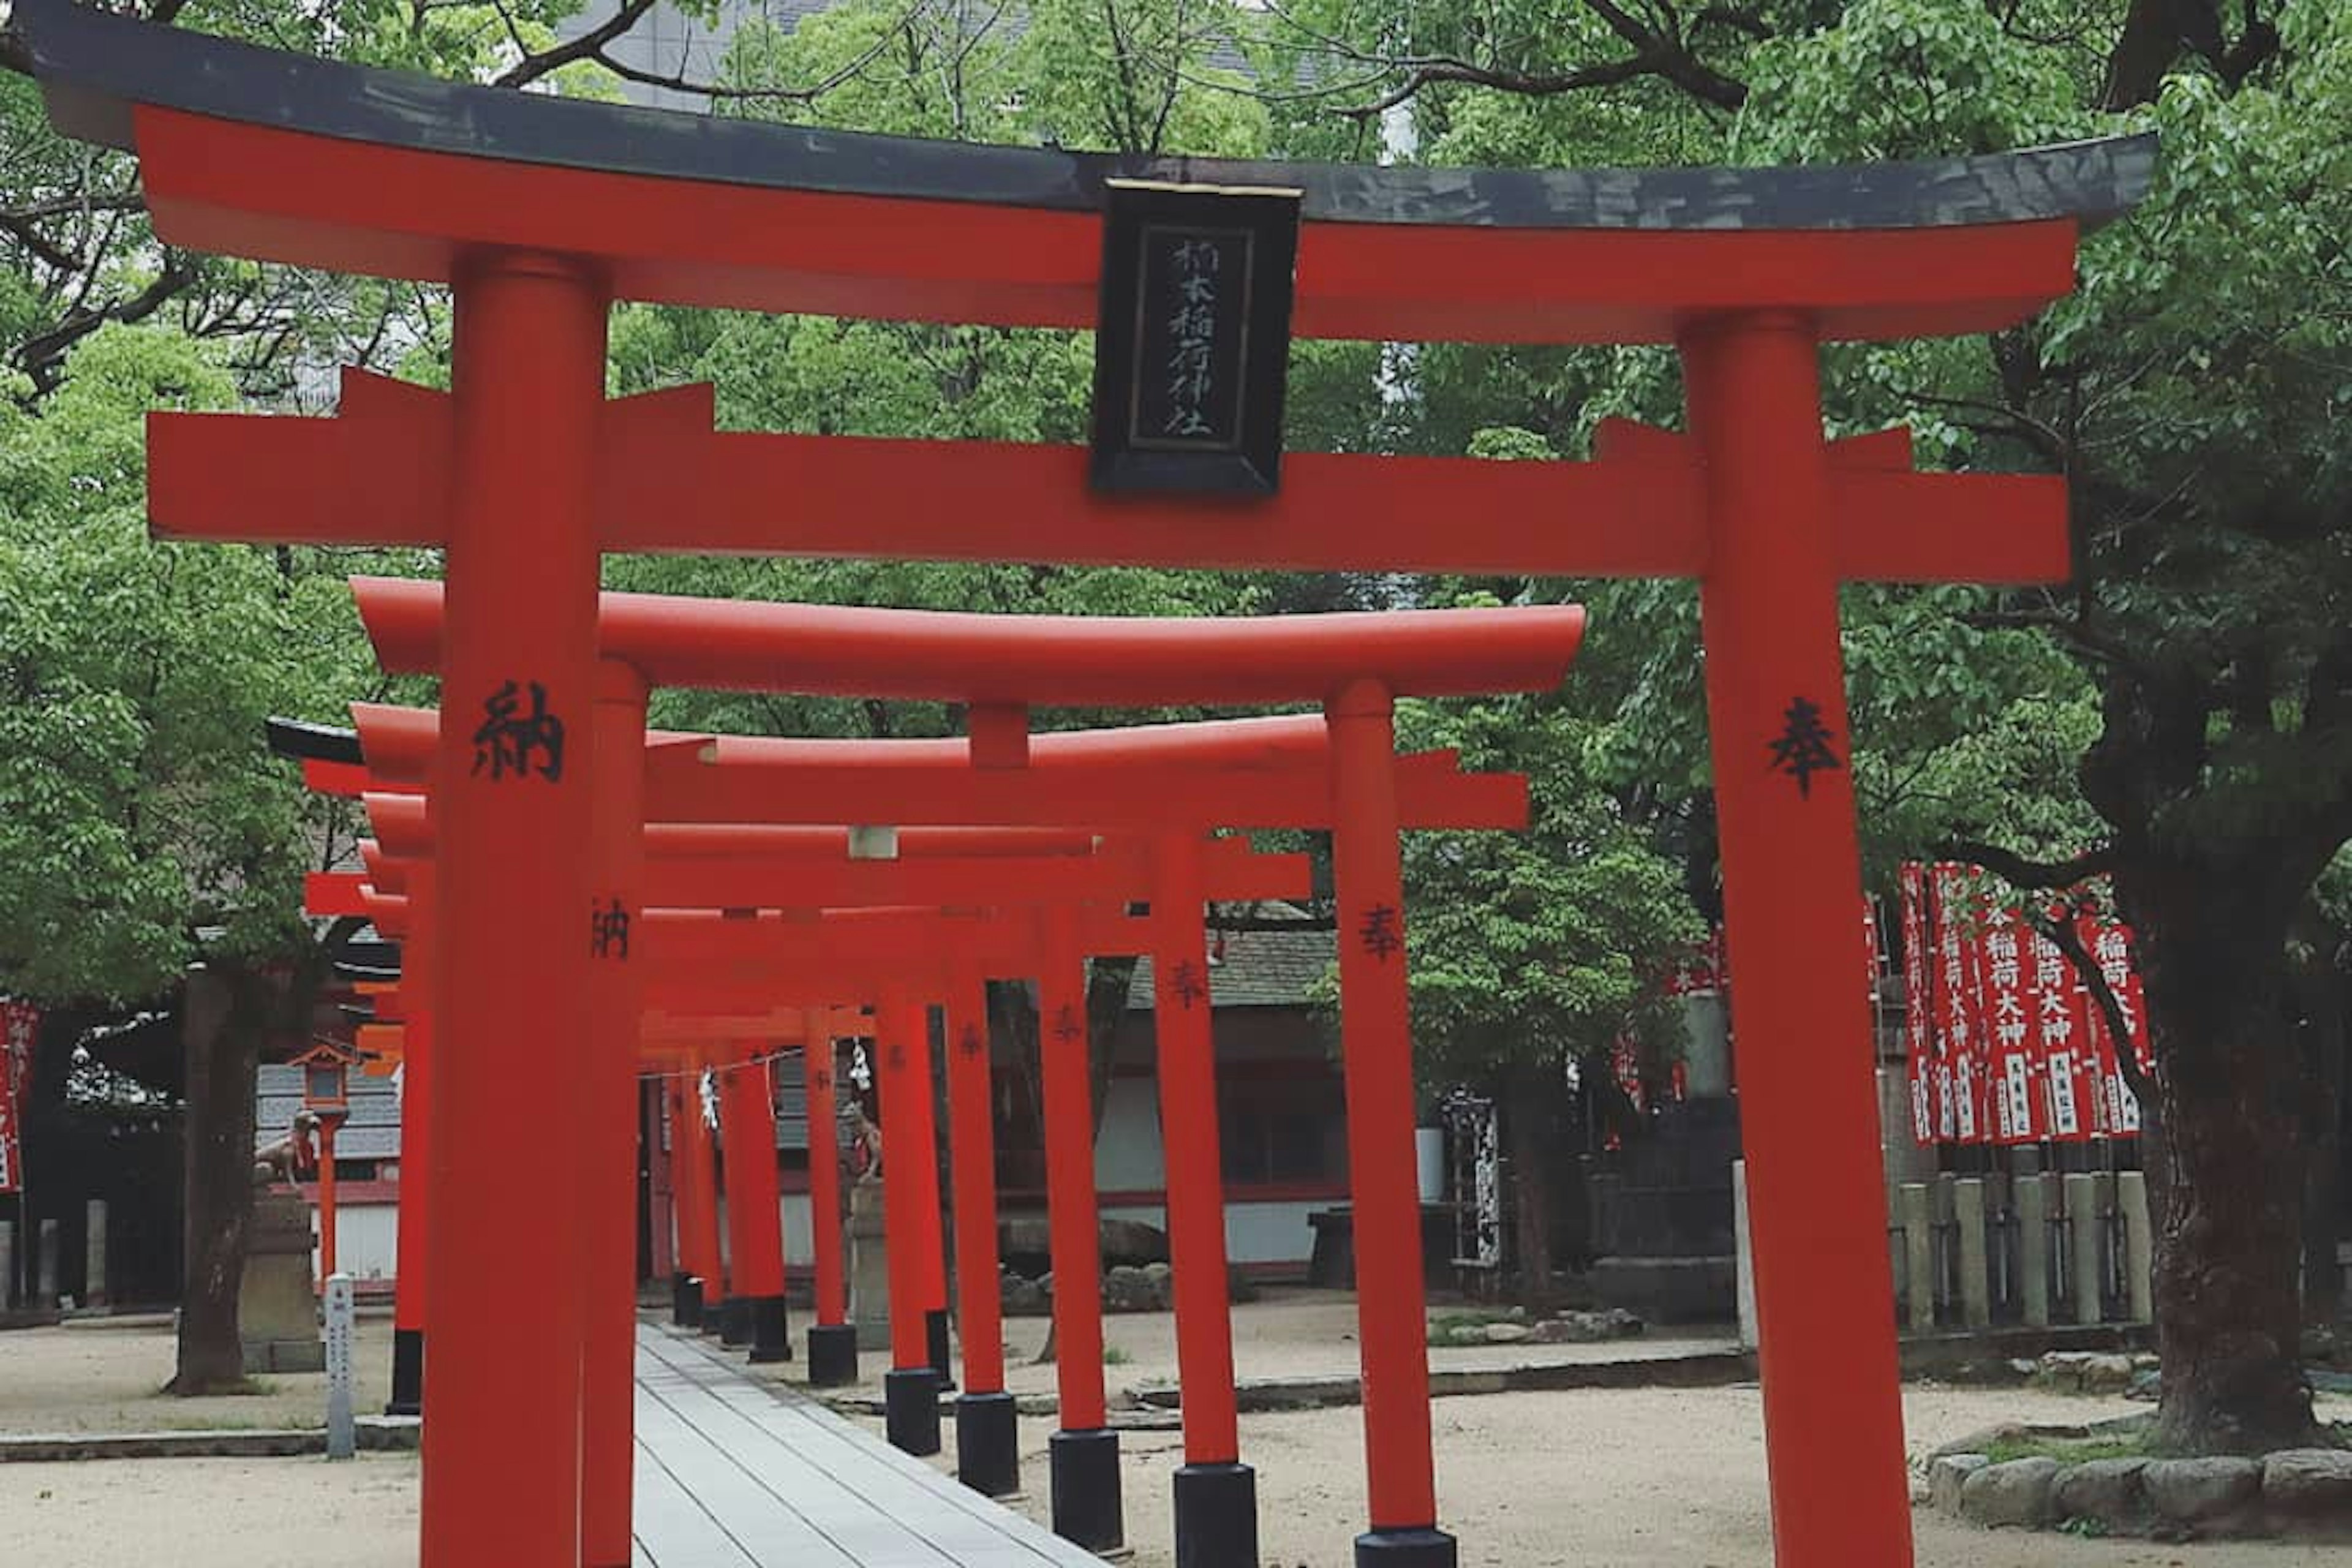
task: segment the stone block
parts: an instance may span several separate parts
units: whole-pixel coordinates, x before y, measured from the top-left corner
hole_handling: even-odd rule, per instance
[[[2142,1484],[2151,1508],[2165,1520],[2182,1524],[2196,1524],[2221,1519],[2240,1510],[2253,1500],[2262,1486],[2263,1466],[2253,1459],[2231,1457],[2149,1460],[2142,1472]]]
[[[2262,1461],[2261,1488],[2265,1503],[2276,1513],[2301,1519],[2329,1519],[2352,1528],[2352,1451],[2330,1449],[2294,1449],[2271,1453]]]
[[[2052,1491],[2053,1518],[2061,1521],[2074,1519],[2094,1520],[2113,1527],[2126,1528],[2146,1510],[2141,1478],[2147,1460],[2137,1458],[2096,1459],[2064,1468],[2053,1482]]]
[[[2122,1394],[2130,1388],[2135,1373],[2131,1357],[2127,1353],[2092,1354],[2081,1363],[2080,1386],[2084,1394]]]
[[[2053,1458],[2038,1457],[1985,1465],[1965,1478],[1960,1491],[1959,1512],[1962,1517],[1981,1525],[2039,1528],[2050,1522],[2053,1483],[2062,1466]]]
[[[1973,1453],[1940,1455],[1931,1462],[1928,1471],[1929,1501],[1940,1511],[1956,1515],[1959,1511],[1962,1490],[1969,1477],[1991,1464],[1988,1456]]]
[[[1519,1323],[1499,1322],[1485,1325],[1484,1337],[1487,1342],[1499,1344],[1522,1342],[1530,1339],[1533,1331],[1527,1325]]]

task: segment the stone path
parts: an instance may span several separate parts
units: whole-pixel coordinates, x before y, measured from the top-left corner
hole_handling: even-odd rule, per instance
[[[749,1375],[694,1338],[647,1323],[639,1327],[635,1521],[637,1568],[1097,1568],[1100,1561],[804,1398]]]

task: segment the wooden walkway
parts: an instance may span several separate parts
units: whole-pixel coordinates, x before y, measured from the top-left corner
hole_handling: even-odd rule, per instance
[[[751,1376],[691,1337],[642,1323],[638,1336],[635,1492],[635,1568],[1101,1568],[1099,1560],[802,1396]]]

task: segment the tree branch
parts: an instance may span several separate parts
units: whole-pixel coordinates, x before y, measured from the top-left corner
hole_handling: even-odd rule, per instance
[[[2000,847],[1977,841],[1958,840],[1948,844],[1939,853],[1945,858],[1965,861],[1992,872],[2015,887],[2026,889],[2069,889],[2091,877],[2111,869],[2115,860],[2114,845],[2103,845],[2066,862],[2035,862]]]
[[[578,60],[593,59],[611,69],[611,63],[603,57],[607,46],[625,34],[651,9],[656,0],[625,0],[612,16],[577,37],[536,54],[530,54],[493,80],[493,86],[521,87]]]
[[[2116,1047],[2115,1055],[2118,1070],[2137,1100],[2146,1109],[2157,1106],[2155,1084],[2138,1065],[2126,1017],[2104,972],[2081,942],[2079,931],[2070,921],[2051,919],[2030,910],[2024,914],[2029,925],[2063,953],[2084,984]]]

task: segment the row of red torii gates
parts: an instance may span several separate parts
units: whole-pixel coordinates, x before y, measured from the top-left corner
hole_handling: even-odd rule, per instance
[[[440,547],[447,582],[438,628],[386,662],[439,673],[445,711],[426,767],[430,854],[407,864],[433,971],[426,1280],[435,1414],[423,1460],[426,1568],[615,1568],[627,1549],[582,1475],[620,1394],[582,1377],[625,1310],[614,1266],[625,1163],[609,1151],[643,1047],[637,1009],[772,1008],[803,952],[840,941],[842,969],[877,986],[881,1047],[914,1044],[920,1001],[944,998],[954,1031],[971,1009],[971,969],[860,968],[858,926],[918,922],[879,946],[938,954],[944,914],[644,916],[649,823],[914,825],[938,819],[941,797],[868,757],[845,768],[725,740],[639,748],[648,684],[717,684],[780,623],[757,606],[703,606],[692,647],[666,637],[660,605],[598,601],[600,554],[640,551],[1552,576],[1663,575],[1698,580],[1729,945],[1741,972],[1742,1091],[1776,1554],[1801,1566],[1910,1561],[1893,1319],[1886,1305],[1869,1020],[1847,980],[1859,874],[1836,594],[1847,579],[2050,583],[2069,572],[2062,479],[1912,472],[1902,432],[1825,438],[1817,364],[1822,343],[2006,330],[2071,289],[2078,233],[2137,201],[2155,156],[2150,138],[1844,170],[1507,171],[1242,163],[924,142],[506,93],[301,58],[45,0],[17,0],[52,119],[64,133],[135,151],[157,237],[198,250],[452,287],[452,391],[352,376],[332,420],[157,415],[149,441],[151,519],[168,538]],[[1091,483],[1084,447],[714,432],[707,386],[608,399],[604,332],[616,300],[1007,327],[1096,328],[1118,275],[1104,215],[1129,181],[1284,191],[1297,215],[1289,322],[1303,336],[1381,341],[1674,344],[1685,372],[1688,433],[1609,423],[1589,463],[1280,454],[1280,485],[1247,498],[1120,492]],[[907,621],[861,652],[850,613],[799,609],[758,661],[761,685],[968,702],[972,734],[949,759],[955,825],[1076,826],[1146,839],[1155,956],[1198,951],[1207,826],[1137,805],[1165,791],[1057,777],[1025,738],[1029,706],[1153,706],[1175,670],[1232,704],[1323,703],[1326,762],[1253,781],[1250,808],[1341,822],[1343,934],[1395,897],[1396,830],[1424,776],[1391,752],[1387,705],[1394,692],[1505,686],[1495,633],[1421,632],[1387,618],[1252,632],[1246,658],[1221,657],[1221,634]],[[1358,1561],[1453,1562],[1429,1485],[1417,1285],[1393,1296],[1367,1283],[1364,1345],[1372,1516]],[[1402,961],[1342,942],[1352,1173],[1368,1212],[1412,1192]],[[1174,1169],[1216,1162],[1204,1018],[1162,997],[1161,1079]],[[1171,1199],[1181,1314],[1201,1354],[1223,1343],[1214,1208]],[[1183,1368],[1193,1494],[1242,1492],[1226,1366]],[[481,1203],[519,1157],[580,1173],[579,1203],[529,1231],[490,1222]],[[1184,1568],[1243,1568],[1244,1526],[1211,1511],[1179,1548]],[[520,1341],[480,1281],[546,1281],[546,1331]],[[616,910],[634,922],[627,963],[597,960],[592,921]],[[544,1072],[545,1040],[585,1042],[580,1075]],[[1050,984],[1090,936],[1024,961]],[[1413,660],[1453,637],[1450,687]],[[530,1102],[536,1143],[519,1150],[512,1106]]]
[[[596,835],[599,888],[587,938],[600,992],[583,1184],[593,1203],[584,1359],[583,1539],[625,1552],[628,1537],[634,1246],[635,1104],[606,1091],[646,1064],[762,1053],[782,1037],[807,1042],[814,1126],[829,1094],[822,1077],[835,1034],[877,1038],[887,1147],[911,1152],[886,1165],[893,1366],[885,1382],[892,1440],[919,1454],[938,1450],[937,1347],[927,1310],[943,1304],[937,1185],[920,1152],[931,1145],[925,1000],[945,1002],[965,1386],[957,1405],[959,1471],[996,1495],[1018,1484],[1012,1400],[1003,1391],[986,1061],[987,979],[1036,979],[1048,1033],[1049,1173],[1064,1427],[1052,1445],[1056,1526],[1097,1550],[1121,1543],[1116,1438],[1105,1422],[1093,1183],[1082,962],[1090,952],[1152,954],[1188,1463],[1178,1479],[1180,1556],[1206,1563],[1255,1560],[1254,1477],[1238,1460],[1202,903],[1306,895],[1303,858],[1251,855],[1244,840],[1203,837],[1211,825],[1333,829],[1349,1103],[1375,1536],[1388,1553],[1444,1551],[1434,1531],[1397,837],[1400,827],[1507,827],[1525,819],[1522,780],[1457,773],[1450,752],[1392,757],[1392,697],[1556,687],[1582,632],[1576,608],[1288,618],[1254,623],[1058,620],[740,605],[604,595],[606,657],[598,720],[599,806],[640,803]],[[884,666],[921,644],[940,661],[914,678],[929,693],[974,668],[1024,681],[1034,707],[1067,705],[1108,680],[1150,708],[1328,694],[1323,714],[1029,737],[1022,711],[982,706],[965,742],[855,742],[692,738],[645,731],[646,687],[680,678],[731,688],[818,681],[779,675],[813,617],[830,634],[825,688],[911,694]],[[363,770],[314,769],[314,784],[362,792],[376,837],[357,908],[425,958],[403,975],[410,1103],[424,1105],[425,1208],[404,1202],[403,1276],[443,1277],[438,1114],[448,1090],[430,1020],[457,1006],[438,973],[447,954],[431,795],[439,714],[356,709]],[[782,1285],[764,1065],[727,1074],[729,1211],[753,1348],[779,1352]],[[358,599],[388,669],[433,668],[441,591],[425,583],[360,582]],[[820,1268],[812,1367],[853,1359],[843,1321],[835,1169],[820,1150],[811,1163]],[[699,1108],[678,1098],[686,1176],[679,1230],[702,1281],[720,1279]],[[851,858],[849,831],[823,826],[862,812],[908,826],[891,861]],[[436,1424],[470,1399],[434,1383]],[[874,995],[870,1026],[841,1001]]]

